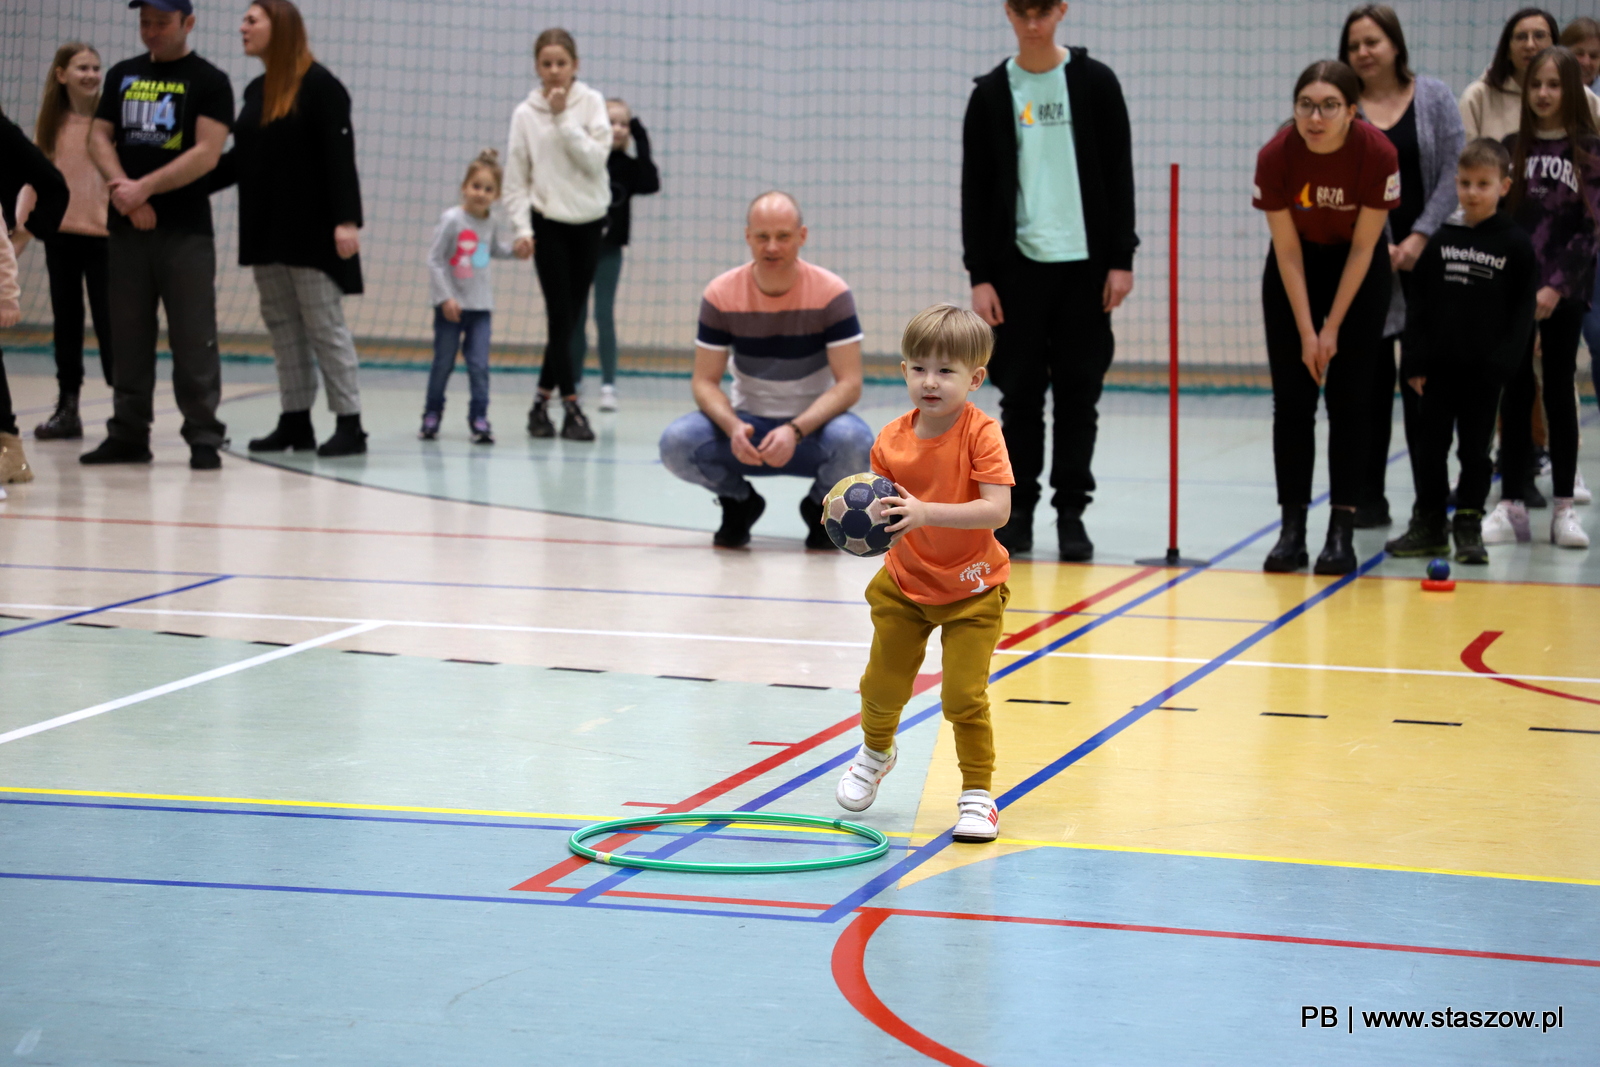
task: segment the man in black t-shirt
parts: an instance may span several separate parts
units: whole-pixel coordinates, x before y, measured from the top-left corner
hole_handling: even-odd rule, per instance
[[[90,140],[91,157],[107,179],[111,194],[109,218],[109,299],[114,358],[114,412],[105,442],[79,458],[85,464],[148,462],[158,333],[157,303],[165,307],[173,363],[172,382],[193,469],[218,469],[226,429],[216,416],[221,380],[215,313],[215,254],[207,175],[216,167],[234,119],[233,94],[226,74],[191,51],[187,40],[195,21],[190,0],[133,0],[147,53],[114,65],[107,73]]]

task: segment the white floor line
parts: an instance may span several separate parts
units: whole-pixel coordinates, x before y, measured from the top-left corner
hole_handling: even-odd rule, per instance
[[[870,649],[870,643],[770,637],[543,627],[500,624],[396,620],[384,620],[377,625],[393,627],[459,629],[481,631],[640,638]],[[1600,678],[1594,677],[1472,672],[1465,670],[1441,670],[1264,661],[1232,660],[1223,666],[1312,671],[1358,673],[1581,684],[1600,684]],[[110,608],[106,613],[331,623],[356,623],[364,620],[339,617],[141,608]],[[1211,660],[1202,658],[1102,653],[1054,652],[1045,655],[1054,658],[1206,665]],[[87,609],[75,606],[0,603],[0,608],[71,611]],[[994,652],[998,656],[1026,656],[1031,652],[1013,648]]]
[[[0,734],[0,744],[6,743],[198,685],[346,638],[377,629],[386,624],[380,621],[362,621],[357,625],[349,626],[341,630],[158,686],[127,696]]]

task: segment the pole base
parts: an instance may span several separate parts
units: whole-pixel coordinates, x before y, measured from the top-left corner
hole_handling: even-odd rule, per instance
[[[1140,559],[1134,561],[1136,565],[1150,567],[1187,568],[1195,568],[1208,566],[1211,561],[1186,558],[1181,556],[1177,547],[1169,547],[1164,557]]]

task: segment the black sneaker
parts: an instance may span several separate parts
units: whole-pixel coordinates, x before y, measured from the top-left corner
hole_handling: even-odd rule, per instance
[[[766,501],[752,489],[749,496],[743,501],[721,495],[717,498],[723,512],[723,522],[712,538],[716,547],[739,548],[749,544],[751,527],[764,512]]]
[[[822,524],[823,505],[806,497],[799,503],[799,511],[806,529],[805,546],[806,550],[816,550],[839,551],[838,547],[833,541]]]
[[[80,455],[80,463],[86,465],[99,465],[125,463],[148,463],[153,459],[147,443],[136,443],[109,436],[99,446],[87,453]]]
[[[532,438],[553,438],[556,434],[555,428],[546,410],[547,398],[536,398],[528,413],[527,431]]]
[[[1031,553],[1034,539],[1033,525],[1034,513],[1031,507],[1024,508],[1013,504],[1007,523],[993,531],[997,540],[1012,556]]]
[[[1092,560],[1094,547],[1088,536],[1080,515],[1067,513],[1059,514],[1057,522],[1059,555],[1060,560],[1064,562],[1084,562]]]
[[[1325,545],[1312,570],[1318,575],[1344,575],[1353,572],[1359,565],[1353,546],[1354,511],[1335,507],[1331,511]]]
[[[1452,530],[1455,547],[1454,558],[1456,562],[1471,565],[1483,565],[1488,563],[1489,557],[1483,540],[1481,525],[1483,518],[1483,511],[1460,509],[1455,512],[1452,522]]]
[[[59,395],[57,407],[48,419],[35,427],[34,432],[35,438],[40,440],[61,439],[82,439],[83,429],[78,410],[79,396],[76,392],[63,392]]]
[[[1385,543],[1385,551],[1391,556],[1399,558],[1429,557],[1447,555],[1450,550],[1449,526],[1444,511],[1427,512],[1415,507],[1408,528],[1404,534]]]
[[[195,444],[190,446],[191,450],[189,465],[192,470],[215,470],[220,469],[222,465],[218,449],[214,446],[203,444]]]
[[[577,400],[563,400],[564,417],[560,435],[562,439],[577,441],[595,441],[595,435]]]
[[[319,457],[336,457],[359,454],[364,454],[367,450],[367,436],[362,427],[360,413],[345,415],[338,415],[336,419],[336,429],[329,439],[315,449]]]
[[[282,413],[275,429],[263,437],[250,440],[247,446],[250,452],[310,451],[316,448],[317,444],[309,410]]]
[[[1377,502],[1358,506],[1355,512],[1354,525],[1356,529],[1366,529],[1386,527],[1392,525],[1392,519],[1387,499],[1381,499]]]

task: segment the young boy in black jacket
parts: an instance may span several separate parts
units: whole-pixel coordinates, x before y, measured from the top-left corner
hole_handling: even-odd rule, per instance
[[[1538,276],[1531,239],[1509,216],[1498,212],[1500,200],[1511,188],[1509,153],[1500,143],[1483,137],[1468,144],[1458,160],[1457,190],[1460,207],[1436,232],[1415,266],[1407,329],[1419,372],[1405,383],[1420,395],[1416,503],[1408,531],[1384,546],[1397,558],[1448,554],[1453,532],[1456,562],[1483,565],[1489,560],[1480,529],[1492,475],[1490,452],[1502,389],[1526,349],[1534,320]],[[1447,458],[1453,432],[1458,434],[1461,471],[1453,524],[1446,525],[1448,489]]]

